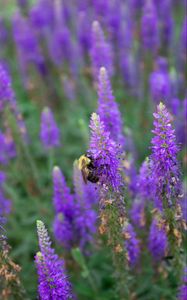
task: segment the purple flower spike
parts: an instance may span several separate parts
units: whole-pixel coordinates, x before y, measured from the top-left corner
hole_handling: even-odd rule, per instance
[[[41,141],[44,147],[44,148],[48,149],[53,148],[60,146],[60,132],[55,121],[52,111],[47,107],[43,109],[41,116],[41,124],[40,135]]]
[[[113,70],[112,59],[112,54],[111,49],[109,43],[106,42],[103,31],[102,30],[98,21],[94,21],[92,25],[92,38],[90,55],[91,57],[92,69],[93,75],[96,82],[98,79],[99,71],[102,66],[104,66],[108,71],[109,75],[112,75]]]
[[[67,300],[72,299],[71,286],[67,278],[67,275],[65,274],[64,261],[59,258],[51,247],[50,237],[49,239],[48,233],[42,221],[37,221],[37,229],[39,241],[40,252],[37,253],[35,259],[38,275],[39,286],[38,287],[39,293],[41,300]]]
[[[111,187],[115,190],[118,190],[121,185],[121,178],[119,172],[119,162],[118,158],[119,150],[116,143],[110,138],[110,133],[107,131],[105,129],[104,123],[101,121],[99,116],[94,112],[91,117],[90,127],[91,129],[91,136],[89,153],[94,159],[95,165],[96,171],[97,169],[97,174],[100,180],[101,184],[105,184],[109,187]]]
[[[160,227],[157,220],[155,218],[152,222],[150,229],[149,236],[148,246],[151,253],[155,260],[159,260],[164,257],[167,247],[167,236],[165,231],[164,228],[160,228]]]
[[[156,8],[153,0],[146,0],[145,3],[143,10],[143,13],[141,21],[141,33],[143,45],[145,49],[149,50],[154,53],[156,53],[159,47],[159,33],[158,20]]]
[[[137,262],[140,254],[140,250],[139,241],[137,238],[136,234],[132,225],[130,223],[126,225],[123,230],[123,233],[126,240],[125,242],[125,246],[127,250],[128,258],[131,265],[135,265]]]
[[[168,206],[175,205],[181,189],[179,177],[179,168],[177,160],[177,154],[179,150],[176,144],[175,130],[172,128],[171,121],[171,116],[162,102],[157,107],[157,111],[154,115],[154,128],[153,132],[155,136],[152,139],[152,153],[151,157],[152,165],[152,174],[154,181],[155,189],[154,193],[156,198],[161,205]],[[163,203],[163,198],[166,203]]]
[[[111,136],[112,139],[118,144],[120,144],[120,146],[124,146],[123,126],[122,121],[121,115],[117,104],[112,93],[112,90],[107,71],[105,67],[101,67],[100,70],[99,74],[98,95],[99,96],[98,103],[98,113],[100,117],[100,120],[104,123],[106,130],[106,131],[110,132]]]

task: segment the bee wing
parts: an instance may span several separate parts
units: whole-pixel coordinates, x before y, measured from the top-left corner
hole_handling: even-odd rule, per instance
[[[83,170],[81,170],[82,176],[85,184],[87,184],[87,176],[85,171]]]

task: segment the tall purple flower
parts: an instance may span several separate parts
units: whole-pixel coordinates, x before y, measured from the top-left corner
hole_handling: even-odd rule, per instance
[[[121,115],[117,104],[112,93],[112,90],[110,82],[107,71],[104,67],[101,67],[99,73],[98,94],[98,113],[100,117],[100,120],[104,123],[106,131],[110,132],[110,135],[113,140],[118,144],[119,144],[123,147],[124,146],[123,125]]]
[[[146,0],[143,8],[143,12],[141,22],[141,34],[143,45],[144,48],[154,53],[157,53],[159,46],[159,35],[158,18],[156,8],[153,0]]]
[[[90,127],[91,129],[91,133],[89,154],[93,157],[96,170],[98,176],[100,180],[101,184],[105,184],[109,187],[111,187],[115,190],[118,190],[121,185],[121,177],[119,173],[119,161],[118,157],[119,153],[119,150],[116,143],[110,138],[110,133],[106,130],[103,122],[101,121],[99,116],[94,112],[91,117]]]
[[[38,287],[39,293],[41,300],[67,300],[72,299],[71,285],[67,278],[67,276],[65,272],[64,261],[57,256],[51,246],[50,237],[49,239],[48,233],[42,221],[37,221],[37,229],[39,242],[40,252],[37,253],[35,257],[35,261],[37,269],[38,275],[39,286]]]
[[[131,265],[135,265],[137,263],[140,253],[140,249],[139,240],[138,240],[135,232],[133,226],[129,223],[125,225],[123,229],[123,234],[125,238],[125,246],[127,250],[128,259]]]
[[[160,59],[157,59],[157,70],[153,71],[150,75],[150,93],[152,98],[154,102],[158,104],[160,101],[164,101],[165,103],[169,103],[170,101],[172,89],[171,84],[172,86],[171,79],[169,73],[166,59],[162,58],[158,58]]]
[[[180,287],[178,297],[177,299],[180,300],[186,300],[187,294],[187,268],[185,265],[184,272],[182,280],[183,283],[182,284]]]
[[[104,66],[108,71],[109,75],[112,75],[113,70],[112,59],[112,54],[110,45],[105,39],[104,34],[100,25],[98,21],[94,21],[92,25],[92,33],[91,48],[90,53],[92,66],[92,70],[95,81],[99,80],[98,79],[99,71],[102,66]]]
[[[164,257],[165,254],[167,249],[167,237],[164,227],[163,229],[156,218],[154,218],[151,225],[149,235],[148,246],[151,253],[155,260],[159,260]]]
[[[180,183],[179,176],[180,178],[179,168],[177,160],[177,154],[179,150],[176,144],[175,130],[172,128],[171,121],[171,116],[162,102],[157,107],[157,111],[154,115],[154,131],[153,129],[154,136],[151,141],[152,145],[152,153],[151,157],[152,165],[152,175],[154,179],[155,191],[154,189],[155,198],[162,207],[162,203],[165,208],[175,204],[180,193]]]
[[[45,107],[42,112],[41,115],[41,121],[40,136],[42,144],[43,144],[44,148],[48,149],[60,146],[60,132],[58,127],[55,121],[52,111],[47,107]]]

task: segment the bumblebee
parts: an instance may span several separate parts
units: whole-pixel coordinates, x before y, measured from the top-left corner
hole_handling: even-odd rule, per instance
[[[85,184],[89,181],[93,183],[97,183],[99,180],[99,178],[96,171],[96,167],[94,165],[94,161],[92,157],[90,155],[86,154],[80,157],[78,161],[78,167],[82,174]]]

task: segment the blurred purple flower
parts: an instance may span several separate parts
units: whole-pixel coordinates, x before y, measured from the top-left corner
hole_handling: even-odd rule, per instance
[[[140,253],[140,249],[139,240],[138,240],[135,232],[133,226],[129,223],[125,225],[123,229],[123,233],[125,238],[125,247],[127,250],[128,257],[129,261],[132,266],[136,264],[138,260]]]
[[[66,274],[64,265],[64,261],[57,256],[51,246],[50,237],[49,239],[48,233],[42,221],[37,221],[37,229],[39,242],[40,252],[37,253],[35,257],[35,261],[37,269],[38,275],[38,280],[39,284],[38,289],[41,300],[68,300],[73,298],[71,290],[71,285],[68,279]]]
[[[54,14],[53,3],[49,0],[38,0],[35,5],[31,8],[30,13],[30,19],[33,26],[38,30],[39,30],[50,27],[54,24]]]
[[[168,71],[167,62],[165,59],[158,59],[157,62],[157,70],[153,71],[150,75],[150,81],[149,79],[150,89],[150,93],[153,101],[157,104],[161,101],[164,101],[164,103],[170,103],[171,93],[171,88],[172,90],[171,83],[171,79]]]
[[[11,79],[8,73],[2,65],[0,65],[0,111],[3,111],[5,107],[6,104],[9,103],[15,102],[15,96],[14,92],[12,88]]]
[[[91,45],[90,54],[92,66],[92,70],[95,81],[97,82],[100,68],[103,66],[104,67],[108,70],[109,75],[112,75],[113,71],[112,58],[112,53],[110,45],[108,42],[106,42],[104,34],[100,25],[98,21],[94,21],[92,25],[92,30]]]
[[[45,149],[48,149],[58,147],[60,146],[60,132],[58,127],[55,121],[52,111],[47,107],[45,107],[42,112],[41,115],[41,119],[40,138],[42,143]]]
[[[150,251],[155,260],[159,260],[163,258],[167,249],[167,236],[165,230],[165,229],[160,227],[158,222],[155,217],[153,220],[150,228],[148,246]]]
[[[13,34],[16,45],[19,62],[22,69],[23,70],[27,70],[28,64],[34,64],[37,68],[41,74],[43,74],[44,68],[44,60],[41,51],[40,47],[39,42],[32,26],[28,19],[27,19],[23,17],[18,13],[14,15],[13,22]]]
[[[110,132],[110,135],[113,140],[122,147],[124,146],[124,142],[123,127],[121,115],[118,106],[112,93],[112,89],[108,75],[107,70],[103,67],[101,67],[99,72],[98,91],[98,113],[101,121],[104,123],[106,131]]]
[[[136,226],[141,228],[145,226],[145,204],[143,200],[144,199],[136,198],[133,202],[132,207],[129,213],[130,213],[130,217],[133,224]]]
[[[88,153],[93,157],[97,175],[99,178],[101,184],[105,184],[109,187],[111,187],[115,190],[119,189],[121,185],[121,177],[119,171],[119,150],[117,145],[110,137],[110,133],[107,131],[105,129],[104,123],[101,121],[99,116],[94,112],[91,117],[90,126],[91,131],[90,146]]]
[[[154,131],[153,129],[154,136],[151,141],[152,145],[152,149],[151,162],[152,164],[151,169],[154,182],[153,188],[155,195],[156,202],[162,206],[163,202],[163,196],[166,202],[165,205],[170,206],[175,204],[177,200],[180,193],[181,186],[179,177],[180,177],[179,167],[177,159],[177,154],[179,150],[178,146],[176,144],[175,130],[172,127],[171,122],[172,118],[163,103],[160,103],[157,107],[157,111],[154,115]]]
[[[148,50],[149,50],[153,53],[157,53],[159,46],[160,41],[159,40],[159,29],[158,18],[156,8],[154,3],[153,0],[146,0],[144,5],[143,10],[141,22],[141,38],[143,43],[143,47]]]

